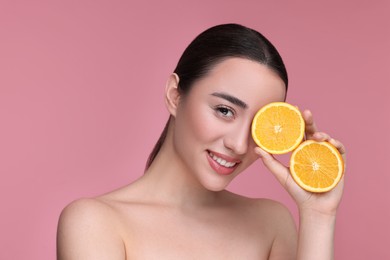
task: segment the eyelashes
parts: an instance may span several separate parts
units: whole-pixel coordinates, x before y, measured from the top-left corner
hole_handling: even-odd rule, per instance
[[[218,115],[224,118],[229,119],[234,119],[236,114],[234,109],[233,109],[230,107],[222,105],[218,105],[220,106],[216,106],[214,109]]]

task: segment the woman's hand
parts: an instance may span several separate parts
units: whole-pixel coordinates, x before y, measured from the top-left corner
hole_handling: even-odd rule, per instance
[[[318,213],[335,216],[336,212],[342,196],[344,180],[344,175],[336,187],[330,191],[323,193],[312,193],[304,190],[296,184],[291,175],[289,168],[285,166],[276,159],[270,154],[258,147],[255,147],[255,152],[261,157],[264,164],[273,174],[292,197],[295,201],[300,211],[312,210]],[[302,113],[305,121],[305,133],[306,139],[309,139],[317,141],[326,141],[330,143],[338,149],[342,156],[345,164],[345,149],[342,143],[334,139],[327,134],[318,131],[313,119],[312,113],[308,110],[306,110]]]

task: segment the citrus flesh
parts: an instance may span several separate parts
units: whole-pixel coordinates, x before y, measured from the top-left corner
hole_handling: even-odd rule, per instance
[[[251,128],[252,138],[259,147],[271,154],[282,154],[287,153],[295,149],[303,140],[305,128],[305,122],[298,108],[285,102],[274,102],[266,105],[259,110],[254,117]]]
[[[342,177],[344,170],[344,164],[342,156],[334,146],[327,142],[317,142],[312,140],[308,140],[300,144],[296,150],[292,154],[290,160],[290,171],[293,178],[298,185],[307,191],[320,193],[322,192],[326,192],[334,188],[338,183]]]

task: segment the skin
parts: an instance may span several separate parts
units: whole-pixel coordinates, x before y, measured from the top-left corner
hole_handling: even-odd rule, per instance
[[[166,139],[154,162],[142,177],[125,187],[95,198],[77,200],[66,207],[60,217],[57,236],[58,259],[66,260],[81,259],[279,259],[333,259],[333,235],[337,208],[341,198],[344,180],[333,190],[324,194],[311,194],[298,187],[290,176],[289,170],[272,156],[256,146],[250,135],[251,120],[258,109],[270,102],[285,100],[285,85],[278,75],[264,65],[241,58],[230,58],[216,65],[205,77],[196,82],[188,95],[182,97],[177,88],[180,79],[174,73],[168,80],[165,98],[167,108],[172,117]],[[278,202],[266,199],[254,199],[243,197],[225,190],[229,183],[259,157],[296,202],[300,213],[300,225],[298,231],[288,210]],[[317,130],[311,112],[307,110],[302,113],[306,122],[306,138],[321,141],[330,141],[343,155],[346,151],[340,142]],[[214,171],[207,158],[210,151],[223,155],[239,163],[231,175],[220,175]],[[226,99],[226,94],[245,103],[245,107]]]

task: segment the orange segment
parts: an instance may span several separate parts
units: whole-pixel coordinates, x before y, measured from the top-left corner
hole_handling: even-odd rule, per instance
[[[309,140],[304,142],[292,153],[290,161],[290,171],[293,178],[299,186],[308,191],[313,192],[325,192],[334,188],[340,180],[344,171],[344,165],[342,157],[339,152],[334,146],[327,142],[318,142],[311,140]]]
[[[261,108],[254,117],[251,130],[253,139],[258,146],[269,153],[276,154],[282,154],[287,153],[295,149],[303,140],[305,123],[300,112],[296,107],[284,102],[273,102]]]

